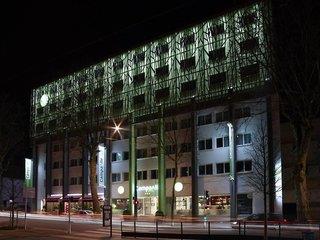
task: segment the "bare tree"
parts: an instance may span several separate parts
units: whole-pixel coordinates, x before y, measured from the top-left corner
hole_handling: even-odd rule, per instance
[[[260,124],[257,125],[253,135],[252,144],[246,152],[252,161],[252,173],[251,173],[244,177],[245,184],[258,194],[263,196],[263,202],[264,224],[264,239],[267,239],[267,229],[268,211],[267,204],[269,195],[271,195],[272,191],[281,191],[280,187],[270,187],[271,184],[275,184],[275,186],[280,186],[276,183],[282,180],[281,178],[272,176],[269,175],[269,171],[270,167],[274,167],[272,163],[269,161],[268,142],[268,136],[266,124],[261,120]],[[274,170],[277,177],[280,170],[281,172],[281,168],[278,168]]]
[[[235,24],[235,30],[239,33],[239,37],[235,39],[237,47],[237,53],[243,56],[248,56],[253,65],[258,66],[258,72],[253,74],[250,78],[254,79],[259,74],[261,80],[271,84],[274,93],[278,95],[282,115],[287,119],[293,130],[295,138],[295,156],[294,171],[292,176],[294,184],[297,208],[298,220],[305,221],[310,218],[309,197],[306,176],[306,167],[309,156],[310,144],[314,127],[313,122],[320,112],[320,49],[318,45],[320,38],[320,23],[316,16],[320,6],[319,2],[311,0],[299,2],[283,0],[279,1],[268,0],[260,2],[261,8],[259,12],[254,13],[249,9],[240,12]]]

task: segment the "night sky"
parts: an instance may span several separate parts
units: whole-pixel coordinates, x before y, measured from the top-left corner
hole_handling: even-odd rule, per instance
[[[13,169],[9,174],[16,173],[18,165],[22,176],[23,166],[22,162],[24,157],[31,157],[31,147],[29,135],[29,126],[30,95],[32,89],[83,68],[157,38],[198,23],[211,17],[218,15],[231,8],[236,8],[238,4],[242,4],[246,0],[182,0],[160,1],[95,1],[91,0],[83,1],[21,1],[13,0],[1,4],[0,10],[2,19],[1,24],[1,63],[0,94],[11,94],[11,100],[19,103],[22,107],[23,111],[25,138],[23,142],[24,146],[19,145],[20,150],[15,150]]]

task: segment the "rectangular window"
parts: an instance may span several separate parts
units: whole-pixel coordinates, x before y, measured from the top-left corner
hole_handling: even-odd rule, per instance
[[[189,118],[185,119],[182,119],[180,123],[180,129],[184,129],[192,127],[191,126],[191,119]]]
[[[180,177],[192,176],[191,175],[192,171],[191,173],[191,167],[181,167],[180,172]]]
[[[55,161],[54,163],[53,161],[53,169],[58,169],[59,167],[59,161]]]
[[[156,72],[155,76],[158,78],[163,78],[168,76],[169,74],[169,69],[168,65],[163,66],[158,68],[156,68]]]
[[[155,101],[158,103],[168,100],[170,96],[170,92],[169,87],[167,87],[165,88],[159,89],[155,91]]]
[[[251,142],[251,133],[247,133],[245,134],[237,134],[236,139],[236,141],[237,145],[241,145],[250,144]]]
[[[213,123],[212,122],[212,114],[210,113],[211,114],[202,115],[198,116],[198,126],[209,124]]]
[[[175,168],[168,168],[170,169],[166,169],[166,178],[174,178],[175,176]]]
[[[136,154],[137,158],[144,158],[148,157],[147,154],[147,149],[137,149],[137,150]]]
[[[167,53],[169,51],[169,47],[167,43],[162,44],[161,45],[159,44],[156,48],[156,53],[158,56],[162,54]]]
[[[222,23],[223,24],[219,24],[211,27],[210,30],[211,36],[214,37],[220,34],[224,33],[225,29],[224,28],[224,24]]]
[[[198,145],[198,149],[201,150],[205,150],[212,149],[212,139],[210,138],[211,139],[199,140]]]
[[[236,164],[236,168],[237,172],[243,172],[244,170],[244,162],[242,161],[238,161]]]
[[[123,160],[128,160],[129,158],[129,152],[128,151],[124,151],[123,154]]]
[[[226,163],[217,163],[216,166],[216,173],[218,174],[229,173],[230,171],[230,165],[227,161]]]
[[[81,185],[83,184],[83,177],[81,176],[82,177],[78,177],[78,184]]]
[[[117,71],[122,69],[123,67],[123,61],[121,60],[117,60],[116,62],[116,59],[113,63],[113,67],[114,71]]]
[[[246,160],[248,161],[244,161],[245,167],[245,171],[252,171],[252,161],[250,160]]]
[[[144,61],[145,59],[145,53],[143,52],[139,53],[138,53],[133,56],[133,60],[135,64],[137,64]]]
[[[59,179],[53,179],[53,186],[59,186]]]
[[[113,94],[117,94],[122,92],[123,90],[123,82],[122,80],[118,80],[118,81],[113,82],[112,86],[112,90]]]
[[[181,84],[181,95],[182,97],[186,97],[195,95],[197,91],[196,80],[192,80],[192,81],[185,82]]]
[[[150,153],[151,153],[150,156],[153,157],[157,156],[158,154],[158,149],[156,147],[152,147]]]
[[[199,175],[205,175],[205,165],[200,165],[199,168]]]
[[[248,83],[258,81],[260,77],[260,73],[259,66],[258,64],[253,64],[251,65],[245,66],[240,68],[241,81],[245,83]]]
[[[223,73],[218,73],[210,76],[209,83],[209,88],[210,90],[215,89],[218,87],[220,87],[224,84],[226,83],[226,72],[221,72]]]
[[[139,73],[141,74],[134,75],[133,78],[133,83],[134,87],[138,87],[143,85],[145,82],[145,74],[143,73]]]
[[[71,159],[70,162],[70,167],[77,166],[78,164],[78,159]]]
[[[140,180],[147,180],[147,171],[138,171],[137,174],[137,179]]]
[[[216,138],[216,146],[217,148],[228,147],[229,145],[229,136],[223,136],[225,137]]]
[[[117,153],[112,153],[112,162],[117,161],[121,161],[121,153],[115,152]]]
[[[199,175],[212,175],[213,173],[213,168],[212,164],[209,164],[205,165],[200,165],[199,168]]]
[[[241,54],[242,53],[244,53],[253,51],[258,48],[259,44],[258,39],[256,38],[250,38],[252,39],[247,39],[239,43],[240,47]]]
[[[223,46],[222,48],[214,49],[216,50],[209,51],[209,61],[214,62],[220,61],[225,59],[226,57],[225,53],[225,49]]]
[[[124,172],[123,175],[123,181],[129,181],[129,173],[128,172]]]
[[[220,122],[228,121],[229,119],[229,111],[222,111],[224,112],[220,112],[216,113],[216,121],[217,123]]]
[[[175,145],[167,145],[166,148],[166,154],[174,154],[176,152],[177,146]]]
[[[121,174],[119,173],[112,173],[112,182],[117,182],[121,181]]]
[[[245,107],[243,108],[236,108],[234,111],[235,118],[242,118],[249,117],[251,116],[251,112],[250,107]]]
[[[136,96],[133,97],[133,102],[134,108],[140,108],[144,106],[145,104],[145,95],[143,94]]]
[[[155,169],[150,171],[150,175],[151,179],[158,179],[158,170]]]
[[[70,185],[77,185],[77,182],[78,178],[76,177],[71,177],[70,180]]]
[[[181,38],[181,42],[180,42],[182,47],[187,47],[189,45],[194,43],[195,41],[195,37],[193,33],[192,34],[185,36]]]
[[[191,152],[191,143],[182,143],[181,146],[181,152],[185,153],[186,152]]]

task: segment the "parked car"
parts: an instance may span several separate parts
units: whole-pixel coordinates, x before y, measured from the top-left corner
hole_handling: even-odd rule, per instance
[[[93,213],[93,211],[89,210],[80,210],[79,209],[78,214],[83,215],[92,215]]]

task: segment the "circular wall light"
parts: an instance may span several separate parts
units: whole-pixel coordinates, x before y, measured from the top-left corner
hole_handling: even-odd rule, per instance
[[[119,194],[123,194],[124,192],[124,187],[123,186],[119,186],[117,190]]]
[[[176,182],[174,186],[175,191],[178,192],[182,191],[183,189],[183,184],[180,182]]]
[[[49,98],[47,94],[43,94],[40,99],[40,105],[43,107],[47,105]]]

